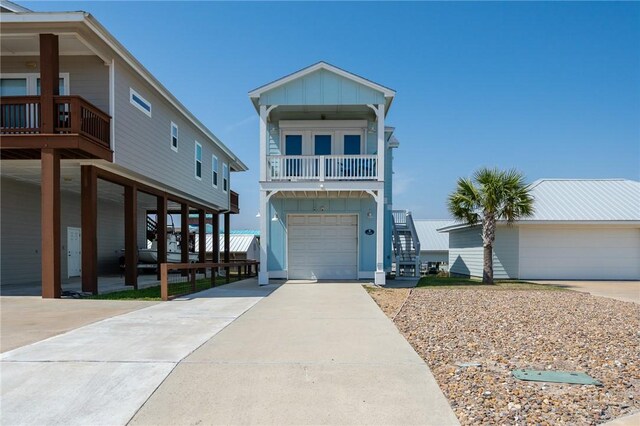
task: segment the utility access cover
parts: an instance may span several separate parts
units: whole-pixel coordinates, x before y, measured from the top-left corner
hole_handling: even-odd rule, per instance
[[[603,384],[586,374],[581,372],[530,370],[514,370],[512,373],[514,377],[520,380],[559,383],[576,384],[601,386]]]

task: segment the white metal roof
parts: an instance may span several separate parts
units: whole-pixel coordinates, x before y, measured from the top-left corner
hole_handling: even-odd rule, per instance
[[[255,240],[257,245],[257,236],[250,234],[230,234],[230,252],[235,253],[247,253]],[[213,252],[212,241],[212,234],[206,234],[206,252]],[[221,252],[225,250],[224,241],[224,234],[219,234],[219,247]]]
[[[442,233],[437,231],[437,229],[448,226],[454,223],[451,219],[443,220],[424,220],[414,219],[414,224],[419,238],[421,251],[445,251],[449,250],[449,237],[448,233]]]
[[[617,224],[636,223],[640,222],[640,182],[626,179],[541,179],[534,182],[531,186],[531,193],[534,199],[534,214],[530,217],[521,219],[515,223],[521,224],[568,223],[602,223]],[[455,222],[440,228],[440,231],[445,232],[465,228],[469,225],[459,222]]]
[[[621,179],[540,179],[532,184],[531,191],[534,201],[535,212],[533,216],[521,220],[521,222],[536,221],[636,221],[640,220],[640,182]]]

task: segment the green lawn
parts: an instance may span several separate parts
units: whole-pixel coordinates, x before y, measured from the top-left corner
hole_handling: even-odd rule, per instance
[[[430,275],[421,278],[416,287],[458,288],[490,288],[497,289],[542,290],[563,290],[557,286],[539,284],[518,280],[496,280],[494,285],[483,285],[480,279],[474,279],[458,277],[438,277],[434,275]]]
[[[112,300],[135,300],[158,301],[162,300],[161,297],[160,285],[135,290],[133,289],[95,295],[88,297],[89,299]],[[169,283],[169,294],[171,295],[183,293],[182,289],[191,286],[187,283],[181,283],[175,284]],[[210,278],[204,278],[196,281],[196,292],[208,289],[210,288]],[[216,286],[225,285],[227,280],[223,277],[216,277]],[[230,278],[230,283],[238,280],[237,276],[231,275]]]

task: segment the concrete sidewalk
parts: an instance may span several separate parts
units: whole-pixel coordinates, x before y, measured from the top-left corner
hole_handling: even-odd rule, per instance
[[[155,305],[104,320],[1,354],[1,393],[2,411],[0,419],[1,424],[54,425],[125,425],[179,362],[267,295],[278,286],[258,287],[255,280],[247,280],[199,293],[193,296]]]
[[[536,280],[535,283],[551,285],[557,286],[580,292],[590,293],[595,296],[611,298],[622,301],[640,304],[640,281],[583,281],[575,280],[571,281],[567,280]]]
[[[426,365],[359,284],[322,284],[284,285],[231,324],[180,363],[138,412],[131,423],[136,425],[183,424],[397,424],[446,425],[459,424],[454,414]]]

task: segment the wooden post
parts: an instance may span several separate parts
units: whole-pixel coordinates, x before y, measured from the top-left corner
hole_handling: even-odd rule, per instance
[[[59,57],[58,36],[53,34],[39,34],[40,52],[40,67],[41,111],[41,119],[42,133],[53,133],[55,126],[55,107],[54,96],[59,95]]]
[[[94,294],[98,294],[97,251],[97,174],[94,166],[83,165],[81,168],[81,215],[82,239],[81,243],[82,263],[82,291]]]
[[[198,257],[200,263],[206,263],[206,214],[205,210],[200,209],[198,212],[199,237]]]
[[[220,243],[219,239],[220,235],[219,230],[219,215],[216,211],[214,214],[213,212],[212,223],[213,228],[212,233],[213,233],[212,238],[212,263],[218,263],[220,259],[219,253],[220,249]]]
[[[189,263],[189,226],[188,222],[189,210],[189,206],[186,204],[182,204],[181,207],[181,263]],[[182,269],[181,275],[187,277],[188,271]]]
[[[41,251],[42,273],[42,298],[57,298],[61,297],[60,253],[61,249],[60,232],[60,156],[58,150],[46,148],[41,150]]]
[[[229,263],[230,259],[230,213],[226,212],[224,215],[224,261],[225,263]],[[225,270],[227,277],[227,282],[229,282],[229,278],[230,268],[227,266]]]
[[[134,186],[125,186],[125,204],[124,208],[125,232],[125,285],[131,285],[137,290],[137,266],[138,262],[137,231],[137,188]]]
[[[163,301],[167,301],[168,299],[168,270],[167,265],[168,264],[164,263],[160,265],[160,269],[161,293],[161,297]]]
[[[167,198],[165,194],[161,196],[157,196],[157,224],[156,228],[157,248],[157,259],[158,263],[157,272],[157,278],[161,280],[161,269],[160,265],[167,262]]]
[[[191,274],[190,277],[192,293],[196,291],[196,282],[197,268],[191,268],[186,270]]]

